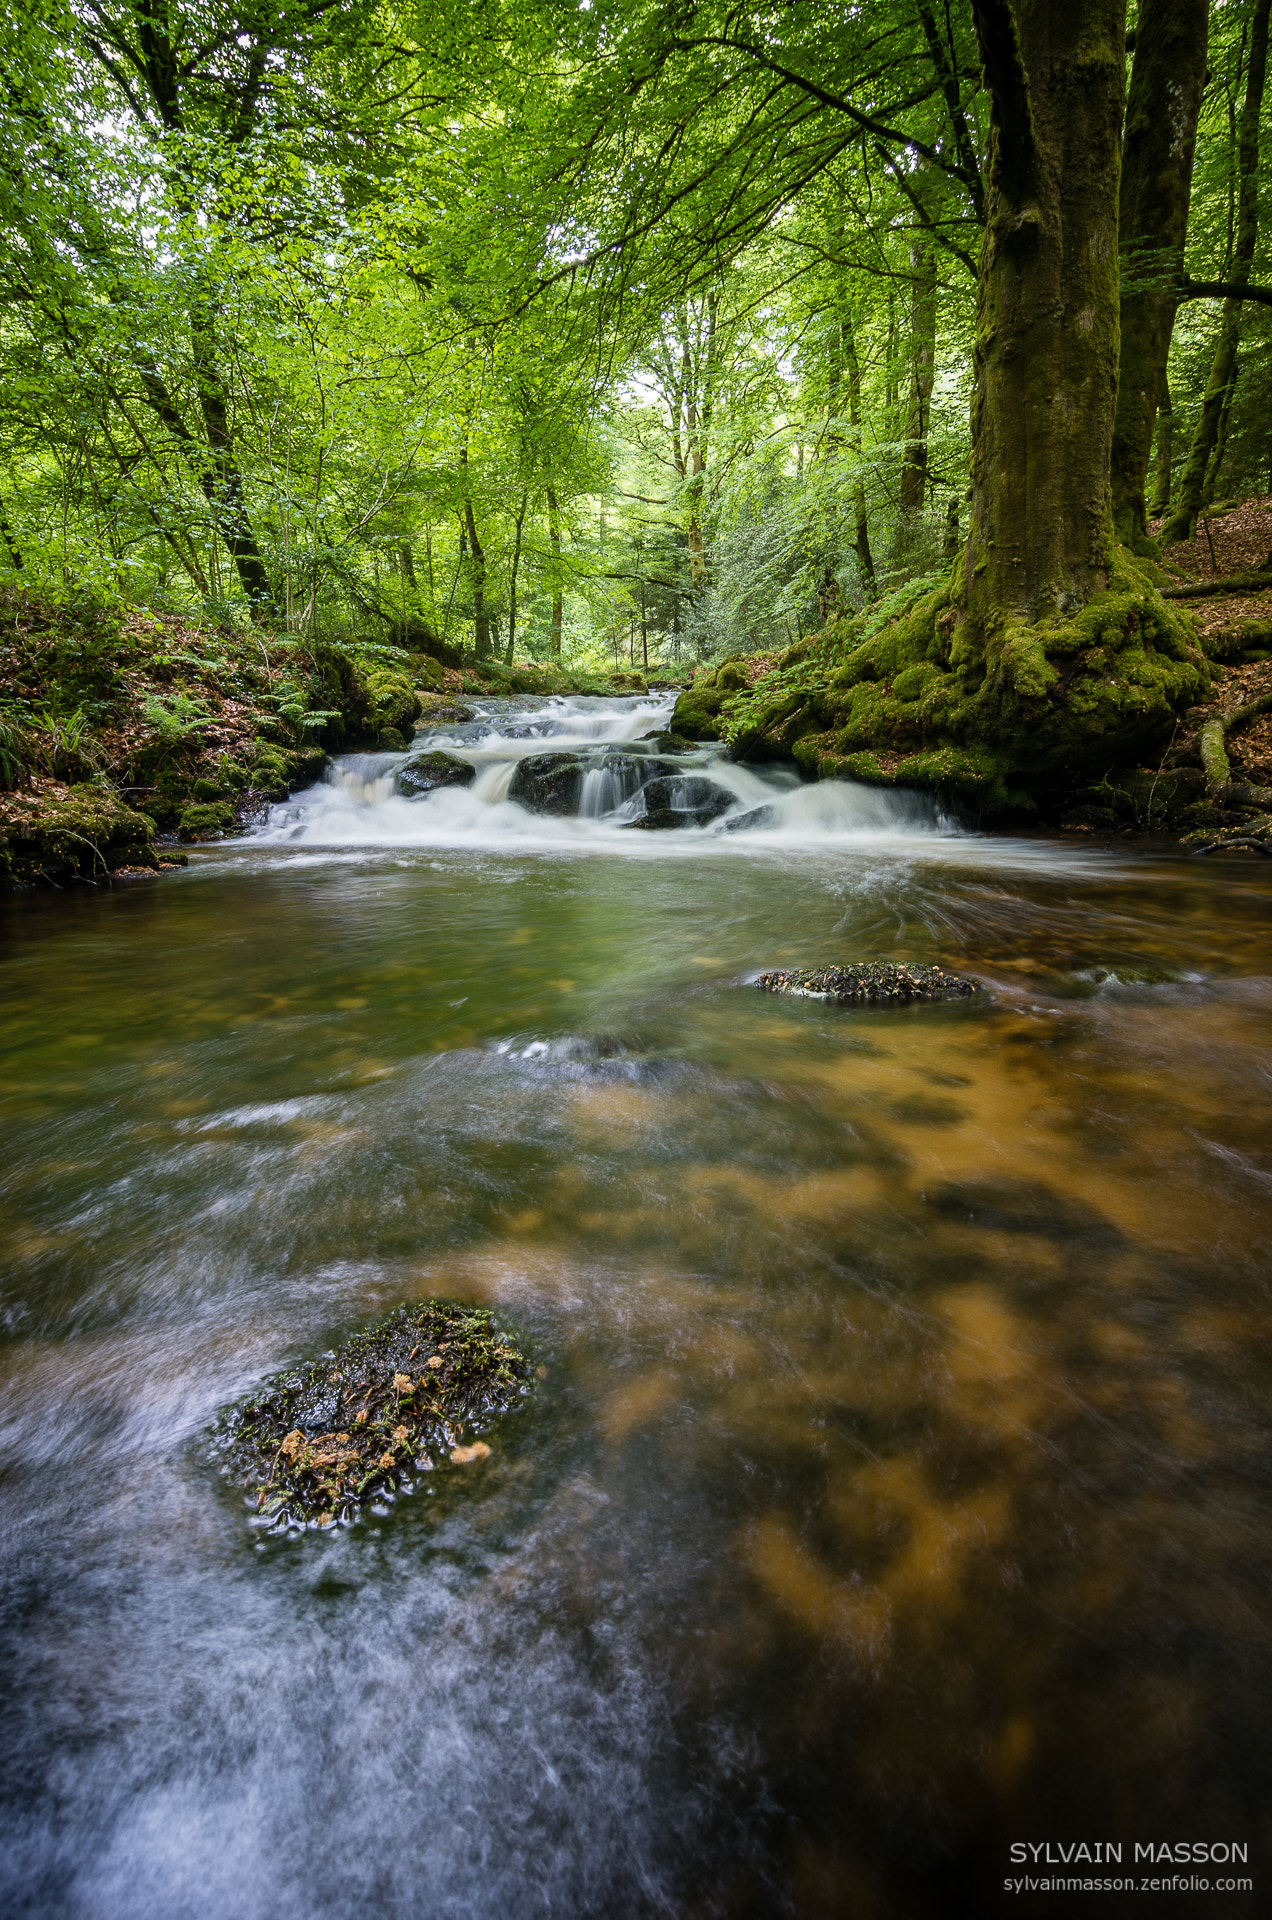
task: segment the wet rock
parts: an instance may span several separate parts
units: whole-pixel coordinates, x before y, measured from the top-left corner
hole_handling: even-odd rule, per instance
[[[769,804],[763,804],[725,821],[723,830],[729,832],[747,831],[768,828],[776,824],[777,816],[775,808]]]
[[[398,1490],[418,1471],[431,1470],[446,1457],[470,1462],[489,1457],[487,1443],[461,1445],[464,1430],[474,1431],[514,1405],[528,1389],[532,1371],[513,1338],[485,1310],[434,1300],[399,1311],[345,1343],[338,1351],[275,1377],[247,1402],[224,1415],[213,1435],[213,1449],[225,1477],[248,1492],[262,1522],[277,1530],[298,1526],[327,1526],[352,1516],[364,1502]]]
[[[755,984],[763,990],[819,999],[838,1004],[907,1004],[916,1000],[929,1001],[968,998],[977,993],[979,983],[937,967],[903,963],[873,962],[851,966],[804,970],[776,970],[760,974]]]
[[[664,810],[691,812],[703,816],[695,823],[705,824],[717,818],[734,804],[736,795],[703,776],[677,772],[650,780],[643,789],[647,813]]]
[[[417,726],[426,727],[435,724],[463,724],[474,720],[475,712],[473,708],[446,695],[427,691],[418,693],[421,711]]]
[[[551,752],[527,757],[518,764],[509,787],[509,798],[531,811],[555,815],[577,815],[586,762],[577,754],[565,752]]]
[[[649,810],[643,815],[625,824],[628,829],[650,831],[672,830],[709,824],[717,816],[713,811],[662,807]]]
[[[660,753],[688,754],[696,750],[695,742],[676,732],[655,730],[640,737],[643,742],[647,742],[655,746]]]
[[[395,727],[383,727],[379,733],[377,744],[382,751],[404,751],[408,747],[409,742],[405,734]]]
[[[397,773],[394,783],[395,791],[404,797],[413,798],[447,786],[468,786],[475,780],[476,769],[471,763],[440,750],[414,756]]]

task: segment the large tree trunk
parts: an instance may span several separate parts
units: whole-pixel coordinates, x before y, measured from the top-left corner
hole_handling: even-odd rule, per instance
[[[1109,474],[1119,346],[1117,216],[1124,79],[1124,0],[974,0],[973,13],[991,106],[992,126],[987,215],[979,281],[973,436],[971,530],[966,552],[965,596],[968,610],[981,624],[1007,613],[1034,619],[1078,609],[1107,581],[1112,535]]]
[[[1166,370],[1183,264],[1197,123],[1205,81],[1209,0],[1141,0],[1127,107],[1119,206],[1119,243],[1122,277],[1119,382],[1111,458],[1113,512],[1118,537],[1133,545],[1147,538],[1146,484],[1155,416],[1165,391]]]
[[[1166,544],[1191,538],[1205,492],[1206,478],[1219,435],[1224,408],[1235,374],[1241,330],[1242,299],[1238,294],[1224,299],[1217,341],[1202,408],[1181,479],[1177,505],[1161,536]],[[1239,189],[1236,240],[1229,279],[1239,286],[1247,280],[1254,255],[1258,229],[1259,122],[1265,85],[1271,0],[1254,0],[1246,91],[1238,127],[1238,157]]]

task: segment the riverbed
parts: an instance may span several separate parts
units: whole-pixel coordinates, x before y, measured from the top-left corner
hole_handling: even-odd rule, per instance
[[[724,782],[733,798],[710,825],[641,831],[639,790],[611,767],[578,816],[532,815],[506,796],[517,758],[565,743],[621,758],[668,715],[650,701],[482,702],[472,722],[419,740],[472,758],[472,784],[413,800],[395,790],[403,756],[352,756],[242,841],[200,848],[177,877],[4,903],[0,1709],[6,1804],[0,1910],[90,1920],[398,1920],[398,1916],[909,1916],[1086,1909],[1005,1893],[1013,1842],[1244,1845],[1256,1890],[1180,1893],[1171,1912],[1256,1914],[1267,1889],[1272,1556],[1269,1239],[1272,1228],[1272,874],[1266,864],[970,833],[922,801],[687,756],[685,774]],[[396,1304],[440,1295],[494,1308],[533,1358],[536,1386],[488,1435],[490,1459],[437,1470],[349,1528],[270,1534],[217,1473],[205,1436],[218,1411],[284,1365],[322,1353]],[[983,983],[975,1001],[870,1012],[758,992],[761,969],[882,958],[940,963]]]

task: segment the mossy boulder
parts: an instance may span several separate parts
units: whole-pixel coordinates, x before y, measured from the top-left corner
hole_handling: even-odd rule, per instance
[[[184,807],[179,815],[178,832],[181,841],[198,842],[217,838],[233,829],[235,821],[233,804],[225,801],[204,802],[194,801]]]
[[[333,1352],[276,1376],[243,1405],[229,1411],[217,1426],[213,1443],[224,1477],[245,1490],[259,1523],[274,1531],[322,1528],[354,1517],[365,1502],[413,1490],[417,1476],[445,1465],[471,1466],[490,1456],[491,1446],[473,1438],[528,1393],[532,1372],[515,1339],[485,1310],[433,1300],[398,1311]]]
[[[690,687],[680,693],[671,717],[670,731],[691,741],[717,741],[724,737],[722,718],[727,691],[716,684],[714,670],[696,678]]]
[[[574,815],[578,811],[586,762],[579,756],[564,751],[527,756],[518,763],[509,786],[509,798],[531,811],[554,815]]]
[[[792,758],[811,777],[844,777],[940,792],[985,814],[1030,812],[1045,796],[1082,787],[1114,765],[1132,763],[1165,744],[1178,715],[1204,695],[1211,677],[1190,616],[1162,600],[1155,587],[1155,569],[1121,549],[1109,586],[1077,614],[1034,624],[1012,617],[975,629],[956,599],[957,576],[895,608],[892,618],[842,621],[801,657],[788,657],[747,693],[735,695],[724,729],[733,757],[745,760]]]
[[[420,699],[410,676],[404,671],[389,667],[374,667],[362,676],[367,698],[365,729],[370,734],[382,735],[385,730],[391,730],[408,740],[420,711]]]
[[[127,867],[157,868],[153,819],[126,805],[108,788],[87,782],[58,793],[6,794],[0,814],[0,882],[9,888],[76,876],[91,880]]]
[[[395,791],[404,797],[416,798],[443,787],[471,785],[477,774],[472,763],[439,750],[415,755],[395,775]]]

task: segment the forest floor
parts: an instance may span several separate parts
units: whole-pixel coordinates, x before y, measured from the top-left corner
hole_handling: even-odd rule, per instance
[[[1198,746],[1201,725],[1272,694],[1272,577],[1267,588],[1254,592],[1243,590],[1197,600],[1190,605],[1198,620],[1203,649],[1212,659],[1215,679],[1209,699],[1185,715],[1175,747],[1186,752]],[[1265,567],[1272,558],[1272,494],[1252,498],[1203,520],[1194,539],[1163,549],[1162,565],[1181,584],[1240,576]],[[1261,715],[1225,739],[1234,781],[1272,789],[1272,711]],[[1161,522],[1152,522],[1151,531],[1158,532]]]

